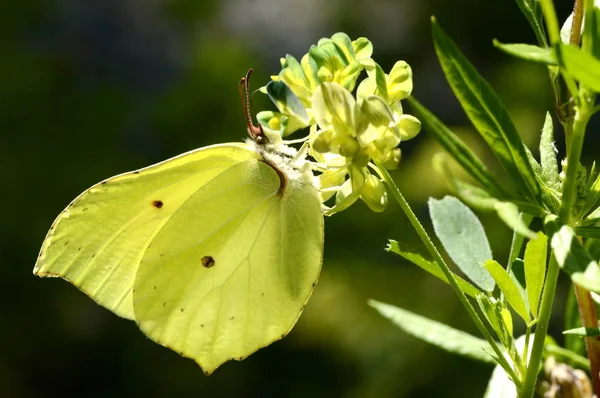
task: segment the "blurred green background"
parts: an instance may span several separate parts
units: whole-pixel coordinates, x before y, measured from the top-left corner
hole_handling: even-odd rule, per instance
[[[434,15],[503,98],[525,141],[535,149],[545,110],[552,107],[545,69],[513,60],[492,48],[493,37],[505,42],[535,42],[514,1],[438,0],[153,0],[10,0],[0,5],[0,205],[5,211],[0,222],[0,301],[4,310],[0,330],[0,397],[47,397],[60,396],[111,397],[147,396],[263,397],[481,397],[492,367],[447,354],[404,334],[365,305],[369,297],[394,304],[477,334],[449,287],[383,250],[389,237],[421,246],[395,203],[384,214],[373,214],[361,203],[327,220],[323,274],[300,320],[289,336],[241,362],[228,362],[207,378],[193,362],[147,340],[132,322],[118,318],[63,281],[36,278],[31,274],[40,245],[53,219],[80,192],[106,177],[142,167],[204,145],[245,139],[245,127],[236,85],[249,67],[256,69],[253,84],[256,89],[279,71],[279,58],[289,52],[299,58],[320,38],[344,30],[353,39],[364,35],[373,41],[376,60],[387,70],[400,58],[413,66],[416,97],[465,138],[497,169],[481,141],[477,139],[445,81],[431,44],[429,16]],[[429,225],[425,203],[429,196],[440,197],[447,193],[446,185],[431,168],[431,155],[440,150],[425,133],[403,144],[403,165],[394,175],[416,212]],[[497,260],[506,259],[511,232],[493,217],[482,215]],[[558,297],[552,330],[556,336],[561,324],[562,296]],[[259,93],[254,97],[257,111],[271,106]],[[560,2],[561,21],[569,13],[570,2]]]

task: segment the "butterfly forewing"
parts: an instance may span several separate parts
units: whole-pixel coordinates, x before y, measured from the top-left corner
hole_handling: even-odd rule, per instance
[[[96,301],[119,315],[130,319],[134,318],[132,295],[134,280],[141,260],[148,245],[157,233],[190,196],[222,172],[241,162],[260,157],[251,146],[242,144],[229,144],[208,147],[181,155],[177,157],[141,170],[114,177],[94,186],[80,195],[58,216],[44,241],[34,272],[41,276],[55,276],[64,278],[76,286]]]

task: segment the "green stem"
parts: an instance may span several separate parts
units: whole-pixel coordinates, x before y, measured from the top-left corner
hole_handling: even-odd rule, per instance
[[[560,33],[558,21],[555,10],[554,5],[552,0],[540,0],[541,5],[545,20],[550,43],[552,46],[560,41]]]
[[[520,397],[527,398],[533,397],[539,368],[542,358],[543,349],[547,334],[549,322],[552,311],[552,306],[555,294],[559,272],[559,267],[554,255],[551,255],[546,277],[546,280],[543,292],[538,322],[535,332],[534,340],[528,365]]]
[[[567,159],[566,174],[564,179],[561,205],[559,215],[563,223],[567,225],[571,224],[572,211],[575,204],[577,188],[578,184],[577,173],[579,167],[585,134],[585,130],[591,114],[586,101],[581,101],[575,115],[569,148],[567,148]]]
[[[414,213],[387,170],[378,162],[376,161],[377,171],[388,186],[393,195],[408,218],[410,222],[436,263],[437,263],[449,282],[453,290],[479,330],[488,342],[494,351],[500,364],[515,383],[518,389],[520,389],[520,380],[510,364],[489,331],[485,326],[466,296],[459,286],[456,279],[424,228]]]

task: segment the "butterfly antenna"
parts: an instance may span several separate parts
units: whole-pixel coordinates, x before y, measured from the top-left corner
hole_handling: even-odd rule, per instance
[[[250,136],[254,139],[256,143],[263,145],[268,143],[268,139],[260,125],[254,125],[251,112],[252,104],[249,87],[249,81],[254,69],[249,69],[245,77],[242,77],[239,84],[239,89],[243,110],[247,125],[247,130]]]

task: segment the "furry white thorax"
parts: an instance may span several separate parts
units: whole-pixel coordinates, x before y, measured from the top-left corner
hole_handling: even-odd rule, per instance
[[[307,151],[304,146],[299,150],[292,147],[288,146],[282,141],[276,143],[270,142],[266,144],[258,144],[252,138],[245,141],[250,145],[254,146],[256,152],[260,154],[266,162],[279,171],[285,176],[288,186],[292,189],[298,188],[303,185],[312,185],[318,192],[320,188],[320,181],[313,173],[313,163],[306,159]]]

